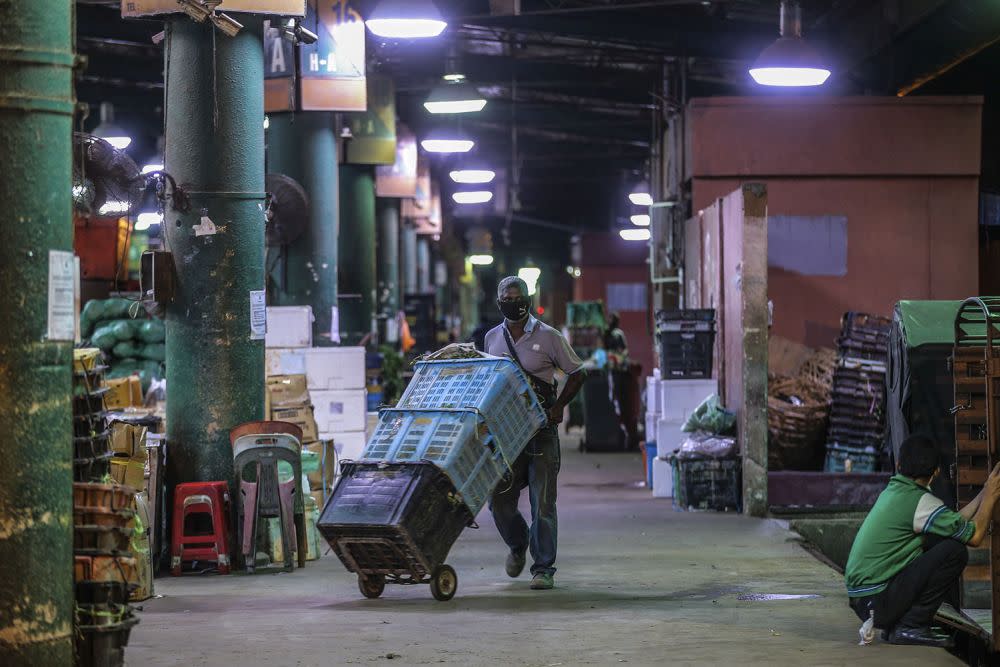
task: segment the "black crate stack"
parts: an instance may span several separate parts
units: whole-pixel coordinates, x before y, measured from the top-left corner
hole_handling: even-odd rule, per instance
[[[833,380],[831,413],[827,442],[826,471],[831,472],[870,472],[876,470],[884,439],[885,428],[886,368],[891,319],[869,314],[850,312],[843,317],[841,334],[838,340],[839,356]]]
[[[104,378],[108,367],[103,365],[99,350],[77,350],[74,358],[73,379],[74,436],[74,591],[75,595],[74,634],[75,665],[79,667],[116,667],[124,664],[124,651],[131,629],[138,621],[128,603],[135,578],[135,561],[129,552],[135,512],[131,509],[135,490],[104,483],[110,479],[110,463],[113,455],[104,397],[107,391]]]
[[[82,356],[78,350],[74,363],[73,385],[74,443],[74,482],[101,482],[110,474],[110,462],[113,454],[110,448],[110,434],[107,423],[104,397],[108,390],[105,384],[105,374],[108,369],[101,363],[99,350],[94,350]]]
[[[688,309],[686,310],[661,310],[656,312],[656,332],[659,343],[661,376],[663,380],[704,379],[712,378],[713,372],[715,337],[715,309]]]

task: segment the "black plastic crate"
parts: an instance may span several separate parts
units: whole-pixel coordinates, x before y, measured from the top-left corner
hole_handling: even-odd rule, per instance
[[[723,459],[680,459],[673,456],[672,463],[674,479],[674,506],[679,509],[688,510],[742,511],[742,462],[739,458]]]
[[[124,663],[124,654],[132,628],[140,621],[130,613],[121,622],[109,625],[77,625],[74,640],[74,647],[76,655],[75,665],[79,667],[122,667]]]
[[[410,578],[420,582],[443,564],[452,546],[466,526],[472,524],[474,518],[445,474],[431,463],[361,463],[345,462],[341,477],[324,509],[317,525],[320,532],[349,571],[364,575],[384,575],[393,578]]]
[[[656,313],[656,321],[658,326],[670,322],[684,321],[687,322],[704,322],[715,323],[715,309],[680,309],[678,310],[658,310]]]
[[[695,379],[712,377],[714,355],[715,331],[680,331],[678,332],[658,332],[662,379]]]

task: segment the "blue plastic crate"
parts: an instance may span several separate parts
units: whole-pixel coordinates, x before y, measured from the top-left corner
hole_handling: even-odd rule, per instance
[[[508,468],[503,452],[499,449],[485,422],[474,410],[417,410],[387,409],[382,412],[378,426],[366,445],[362,457],[362,461],[382,461],[391,463],[428,461],[434,464],[448,476],[474,516],[483,507]]]
[[[396,406],[400,409],[471,409],[479,411],[485,419],[488,427],[505,456],[512,461],[521,453],[531,438],[547,421],[547,416],[520,368],[513,361],[503,358],[485,358],[442,361],[427,361],[417,363],[414,376]]]

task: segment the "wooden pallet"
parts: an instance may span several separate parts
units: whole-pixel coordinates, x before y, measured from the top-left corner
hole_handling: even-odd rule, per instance
[[[955,321],[955,346],[952,360],[956,445],[953,478],[955,482],[957,502],[959,509],[972,501],[979,492],[993,466],[1000,460],[1000,298],[968,298],[960,308]],[[992,596],[990,631],[1000,620],[1000,506],[994,514],[988,558],[983,562],[970,564],[962,575],[965,581],[991,582]],[[1000,636],[991,633],[990,642],[993,652],[1000,652]]]

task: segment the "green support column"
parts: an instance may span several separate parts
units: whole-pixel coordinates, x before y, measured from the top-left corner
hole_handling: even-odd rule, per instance
[[[418,292],[417,244],[417,235],[414,226],[407,222],[403,227],[401,234],[401,268],[403,287],[403,294],[414,294]]]
[[[375,230],[375,202],[374,169],[369,166],[344,164],[340,168],[340,186],[341,204],[340,209],[341,231],[339,238],[339,283],[341,296],[340,303],[340,329],[344,345],[357,345],[371,330],[375,307],[376,275]]]
[[[312,307],[314,318],[313,342],[317,346],[329,346],[334,344],[331,338],[332,309],[338,305],[338,175],[337,140],[333,113],[326,112],[272,113],[268,132],[269,172],[287,175],[300,183],[308,195],[310,204],[308,225],[302,236],[288,247],[286,265],[280,269],[282,283],[276,295],[276,305],[308,305]]]
[[[49,250],[72,252],[72,119],[74,106],[72,80],[72,4],[63,0],[14,0],[0,3],[0,147],[3,163],[0,173],[0,313],[0,446],[3,462],[0,466],[0,662],[4,667],[71,664],[73,659],[72,415],[71,388],[72,342],[48,341]]]
[[[425,235],[417,239],[416,251],[417,259],[418,291],[423,294],[429,294],[433,293],[431,269],[431,254],[429,241]]]
[[[238,15],[245,28],[232,39],[215,31],[210,23],[197,24],[184,17],[169,18],[166,28],[166,169],[191,198],[191,211],[183,214],[168,208],[164,222],[167,246],[174,256],[178,290],[166,313],[166,330],[168,475],[171,483],[232,479],[233,471],[229,431],[239,424],[264,418],[264,342],[251,334],[251,291],[264,291],[264,140],[262,20],[256,16]],[[215,226],[215,234],[196,235],[194,227],[202,222],[206,215]]]
[[[399,246],[400,200],[390,198],[378,198],[376,203],[379,231],[377,247],[378,267],[378,286],[380,298],[379,308],[382,313],[391,317],[401,308],[399,267],[400,263]]]

